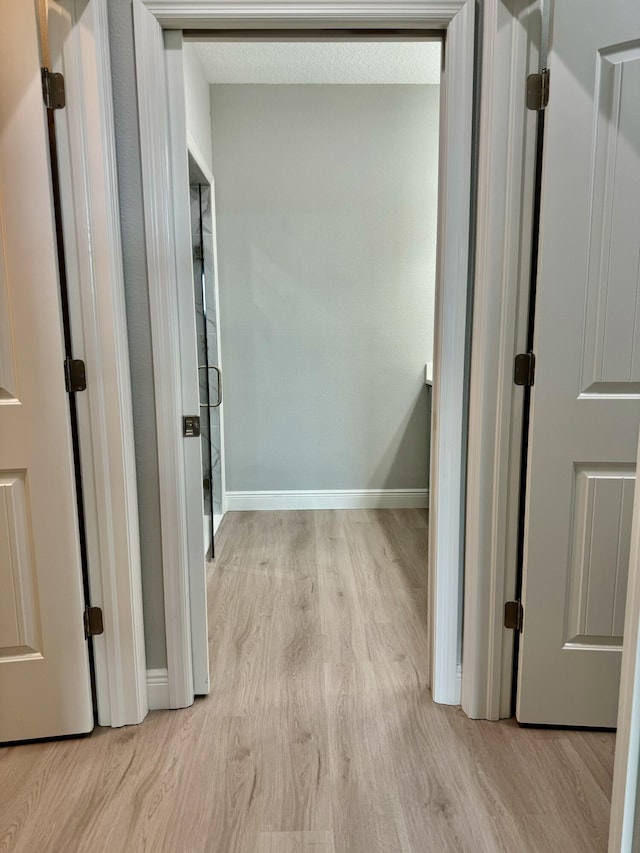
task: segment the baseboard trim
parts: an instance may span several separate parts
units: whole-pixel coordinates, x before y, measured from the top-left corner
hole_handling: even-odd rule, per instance
[[[170,708],[170,701],[168,671],[166,667],[158,669],[147,669],[147,685],[149,710],[161,710]]]
[[[331,490],[309,491],[259,491],[251,492],[237,491],[227,492],[227,510],[232,511],[266,510],[335,509],[409,508],[427,508],[429,504],[429,493],[427,489],[387,489],[383,490]]]

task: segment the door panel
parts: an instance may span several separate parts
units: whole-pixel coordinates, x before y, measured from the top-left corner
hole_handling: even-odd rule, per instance
[[[521,637],[516,717],[523,723],[615,727],[640,406],[640,113],[637,108],[640,79],[640,8],[635,0],[615,0],[611,2],[560,0],[555,5],[550,56],[550,102],[546,111],[535,340],[536,376],[532,391],[523,582],[524,625]]]
[[[45,112],[42,99],[35,4],[0,0],[0,261],[0,697],[0,741],[48,737],[91,731],[93,718],[87,647],[83,624],[83,596],[68,404],[64,381],[62,335]]]

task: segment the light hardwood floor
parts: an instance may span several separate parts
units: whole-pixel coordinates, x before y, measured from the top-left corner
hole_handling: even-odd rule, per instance
[[[227,853],[451,853],[582,853],[605,852],[615,737],[607,733],[519,729],[515,723],[471,722],[457,709],[433,705],[426,684],[426,513],[414,510],[230,513],[220,527],[217,558],[209,583],[212,694],[182,712],[153,712],[142,726],[117,730],[99,729],[87,739],[9,747],[0,751],[0,851],[84,853],[153,851]]]

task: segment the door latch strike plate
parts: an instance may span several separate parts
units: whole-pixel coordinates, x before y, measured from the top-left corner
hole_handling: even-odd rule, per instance
[[[195,415],[193,416],[183,416],[183,437],[200,437],[200,417]]]

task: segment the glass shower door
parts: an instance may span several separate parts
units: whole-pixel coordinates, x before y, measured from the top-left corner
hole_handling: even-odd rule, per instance
[[[197,184],[190,187],[194,282],[194,298],[196,326],[201,417],[202,475],[206,536],[204,550],[210,550],[210,558],[214,558],[214,537],[217,526],[222,516],[222,489],[220,439],[220,404],[222,400],[222,381],[219,368],[216,363],[218,348],[214,290],[211,191],[209,185]]]

